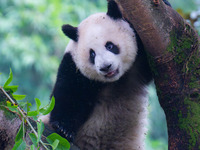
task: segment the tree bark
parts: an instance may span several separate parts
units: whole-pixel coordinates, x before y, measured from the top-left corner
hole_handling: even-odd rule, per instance
[[[4,106],[8,105],[6,103],[6,101],[10,101],[5,95],[1,89],[0,87],[0,149],[3,150],[11,150],[13,147],[15,143],[15,138],[17,134],[19,129],[22,122],[20,118],[17,114],[12,112],[4,107]],[[54,132],[55,132],[53,128],[48,124],[46,124],[45,127],[45,129],[43,133],[43,136],[47,137],[49,135]],[[32,143],[28,135],[32,131],[28,125],[26,125],[26,129],[25,138],[27,144],[31,145]],[[36,129],[37,128],[37,124],[35,120],[29,119],[29,120],[34,128]],[[45,150],[45,149],[41,144],[40,150]],[[46,142],[44,137],[42,137],[42,139],[45,143]]]
[[[123,11],[123,15],[130,21],[139,35],[145,47],[154,77],[160,103],[164,110],[166,115],[167,121],[169,141],[169,150],[195,150],[200,149],[200,121],[199,117],[200,111],[200,55],[199,51],[200,49],[198,36],[194,29],[174,10],[166,5],[160,0],[157,6],[152,0],[116,0]],[[3,149],[12,149],[8,146],[13,146],[16,134],[21,122],[20,119],[11,112],[9,112],[0,106],[0,147]],[[6,99],[0,91],[0,105],[4,104],[5,104]]]
[[[15,139],[16,135],[21,123],[21,121],[17,115],[9,111],[2,106],[6,106],[6,101],[8,100],[5,96],[1,90],[0,91],[0,149],[9,150],[11,150],[15,142]]]
[[[167,121],[168,133],[168,150],[195,150],[200,149],[200,72],[200,53],[199,38],[197,32],[174,10],[170,7],[164,4],[163,0],[159,0],[157,5],[153,0],[116,0],[122,10],[124,15],[134,27],[141,39],[146,50],[153,75],[160,103],[165,112]]]

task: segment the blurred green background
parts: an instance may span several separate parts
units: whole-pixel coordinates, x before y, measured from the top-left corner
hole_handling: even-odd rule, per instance
[[[8,77],[9,72],[9,68],[11,68],[14,74],[13,85],[19,85],[18,94],[27,94],[26,100],[34,103],[34,98],[39,98],[44,104],[48,103],[53,84],[54,84],[58,67],[68,41],[68,40],[61,31],[61,26],[66,23],[77,26],[79,22],[91,14],[98,12],[106,11],[106,0],[0,0],[0,74],[0,86],[4,83]],[[153,84],[149,87],[150,91],[149,98],[150,98],[149,105],[149,122],[148,126],[149,130],[146,141],[146,150],[167,150],[167,133],[165,117],[163,111],[160,107],[157,97],[154,85]],[[173,7],[175,9],[196,28],[200,34],[200,0],[169,0]]]

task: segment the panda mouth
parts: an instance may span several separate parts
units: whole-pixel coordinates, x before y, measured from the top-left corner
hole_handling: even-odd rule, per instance
[[[105,76],[107,78],[111,78],[115,76],[119,73],[119,69],[116,69],[116,70],[108,72]]]

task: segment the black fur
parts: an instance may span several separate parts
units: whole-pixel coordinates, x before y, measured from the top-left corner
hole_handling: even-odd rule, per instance
[[[169,6],[172,7],[170,3],[169,4],[168,0],[163,0],[164,3]]]
[[[106,86],[109,84],[114,84],[115,87],[120,87],[121,83],[126,82],[126,76],[128,72],[117,81],[113,83],[103,83],[95,81],[90,80],[81,74],[81,72],[77,69],[75,64],[70,53],[66,53],[63,58],[58,70],[57,79],[52,94],[55,98],[56,102],[55,107],[51,114],[50,121],[59,134],[61,134],[67,138],[71,142],[73,142],[74,137],[80,128],[87,120],[92,112],[94,107],[98,102],[97,100],[99,92]],[[139,50],[138,49],[138,54],[134,63],[134,68],[137,69],[136,74],[136,82],[139,82],[144,85],[148,84],[152,79],[151,71],[150,71],[145,52],[144,51],[143,45],[139,37],[140,36],[136,36],[138,46]],[[108,15],[113,18],[116,19],[122,18],[122,16],[117,5],[113,0],[108,3]],[[77,28],[75,28],[69,25],[63,25],[63,32],[68,36],[75,41],[78,41],[78,32]],[[122,94],[118,90],[117,94]]]
[[[139,80],[140,78],[140,83],[141,81],[143,85],[148,85],[151,80],[152,82],[152,75],[148,61],[146,53],[144,49],[143,43],[142,42],[140,38],[136,32],[135,35],[136,33],[136,38],[138,49],[136,60],[134,64],[138,70],[138,74],[137,75]]]
[[[91,64],[95,64],[95,60],[96,54],[94,50],[92,49],[90,49],[90,58],[89,59]]]
[[[112,0],[108,2],[108,10],[107,15],[114,19],[122,19],[122,14],[117,4],[114,0]]]
[[[52,94],[55,98],[56,102],[55,107],[51,114],[50,121],[59,134],[63,135],[66,138],[71,142],[73,142],[74,137],[81,126],[85,123],[92,112],[94,107],[98,102],[97,100],[99,91],[102,91],[103,87],[109,84],[113,84],[117,87],[120,87],[121,83],[126,82],[126,74],[117,81],[113,83],[103,83],[95,81],[90,80],[81,74],[76,68],[76,66],[72,59],[71,54],[67,53],[64,56],[59,68],[56,83]],[[142,84],[148,84],[152,79],[151,71],[150,71],[145,53],[140,39],[137,36],[139,51],[138,49],[138,54],[134,63],[135,69],[137,69],[136,80]]]
[[[57,76],[57,80],[52,94],[55,98],[56,102],[55,107],[51,113],[50,122],[52,122],[54,126],[55,127],[62,128],[58,130],[66,129],[66,135],[69,134],[73,134],[77,132],[77,131],[80,127],[88,118],[94,107],[95,101],[99,91],[103,85],[103,83],[92,81],[85,77],[77,70],[74,62],[73,62],[71,54],[67,53],[64,56],[59,68]],[[72,139],[68,139],[68,140],[72,140],[73,138]],[[70,136],[72,135],[67,135]]]
[[[120,53],[118,46],[109,41],[108,41],[105,46],[107,50],[117,55],[118,54]]]
[[[62,28],[63,33],[71,39],[75,41],[76,43],[78,40],[78,28],[76,27],[74,27],[70,25],[66,24],[67,25],[63,25]]]

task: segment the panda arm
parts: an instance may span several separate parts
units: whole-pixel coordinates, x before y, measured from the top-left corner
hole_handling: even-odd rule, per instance
[[[91,81],[85,77],[78,71],[70,53],[66,53],[64,56],[62,61],[59,67],[57,77],[56,83],[54,89],[52,93],[52,96],[54,96],[56,101],[55,107],[51,114],[50,121],[53,125],[56,124],[60,131],[64,132],[65,136],[73,136],[70,134],[74,133],[73,134],[77,132],[80,127],[88,118],[93,109],[94,106],[97,93],[100,87],[99,83],[97,83],[93,81]],[[73,139],[68,139],[69,141]]]

